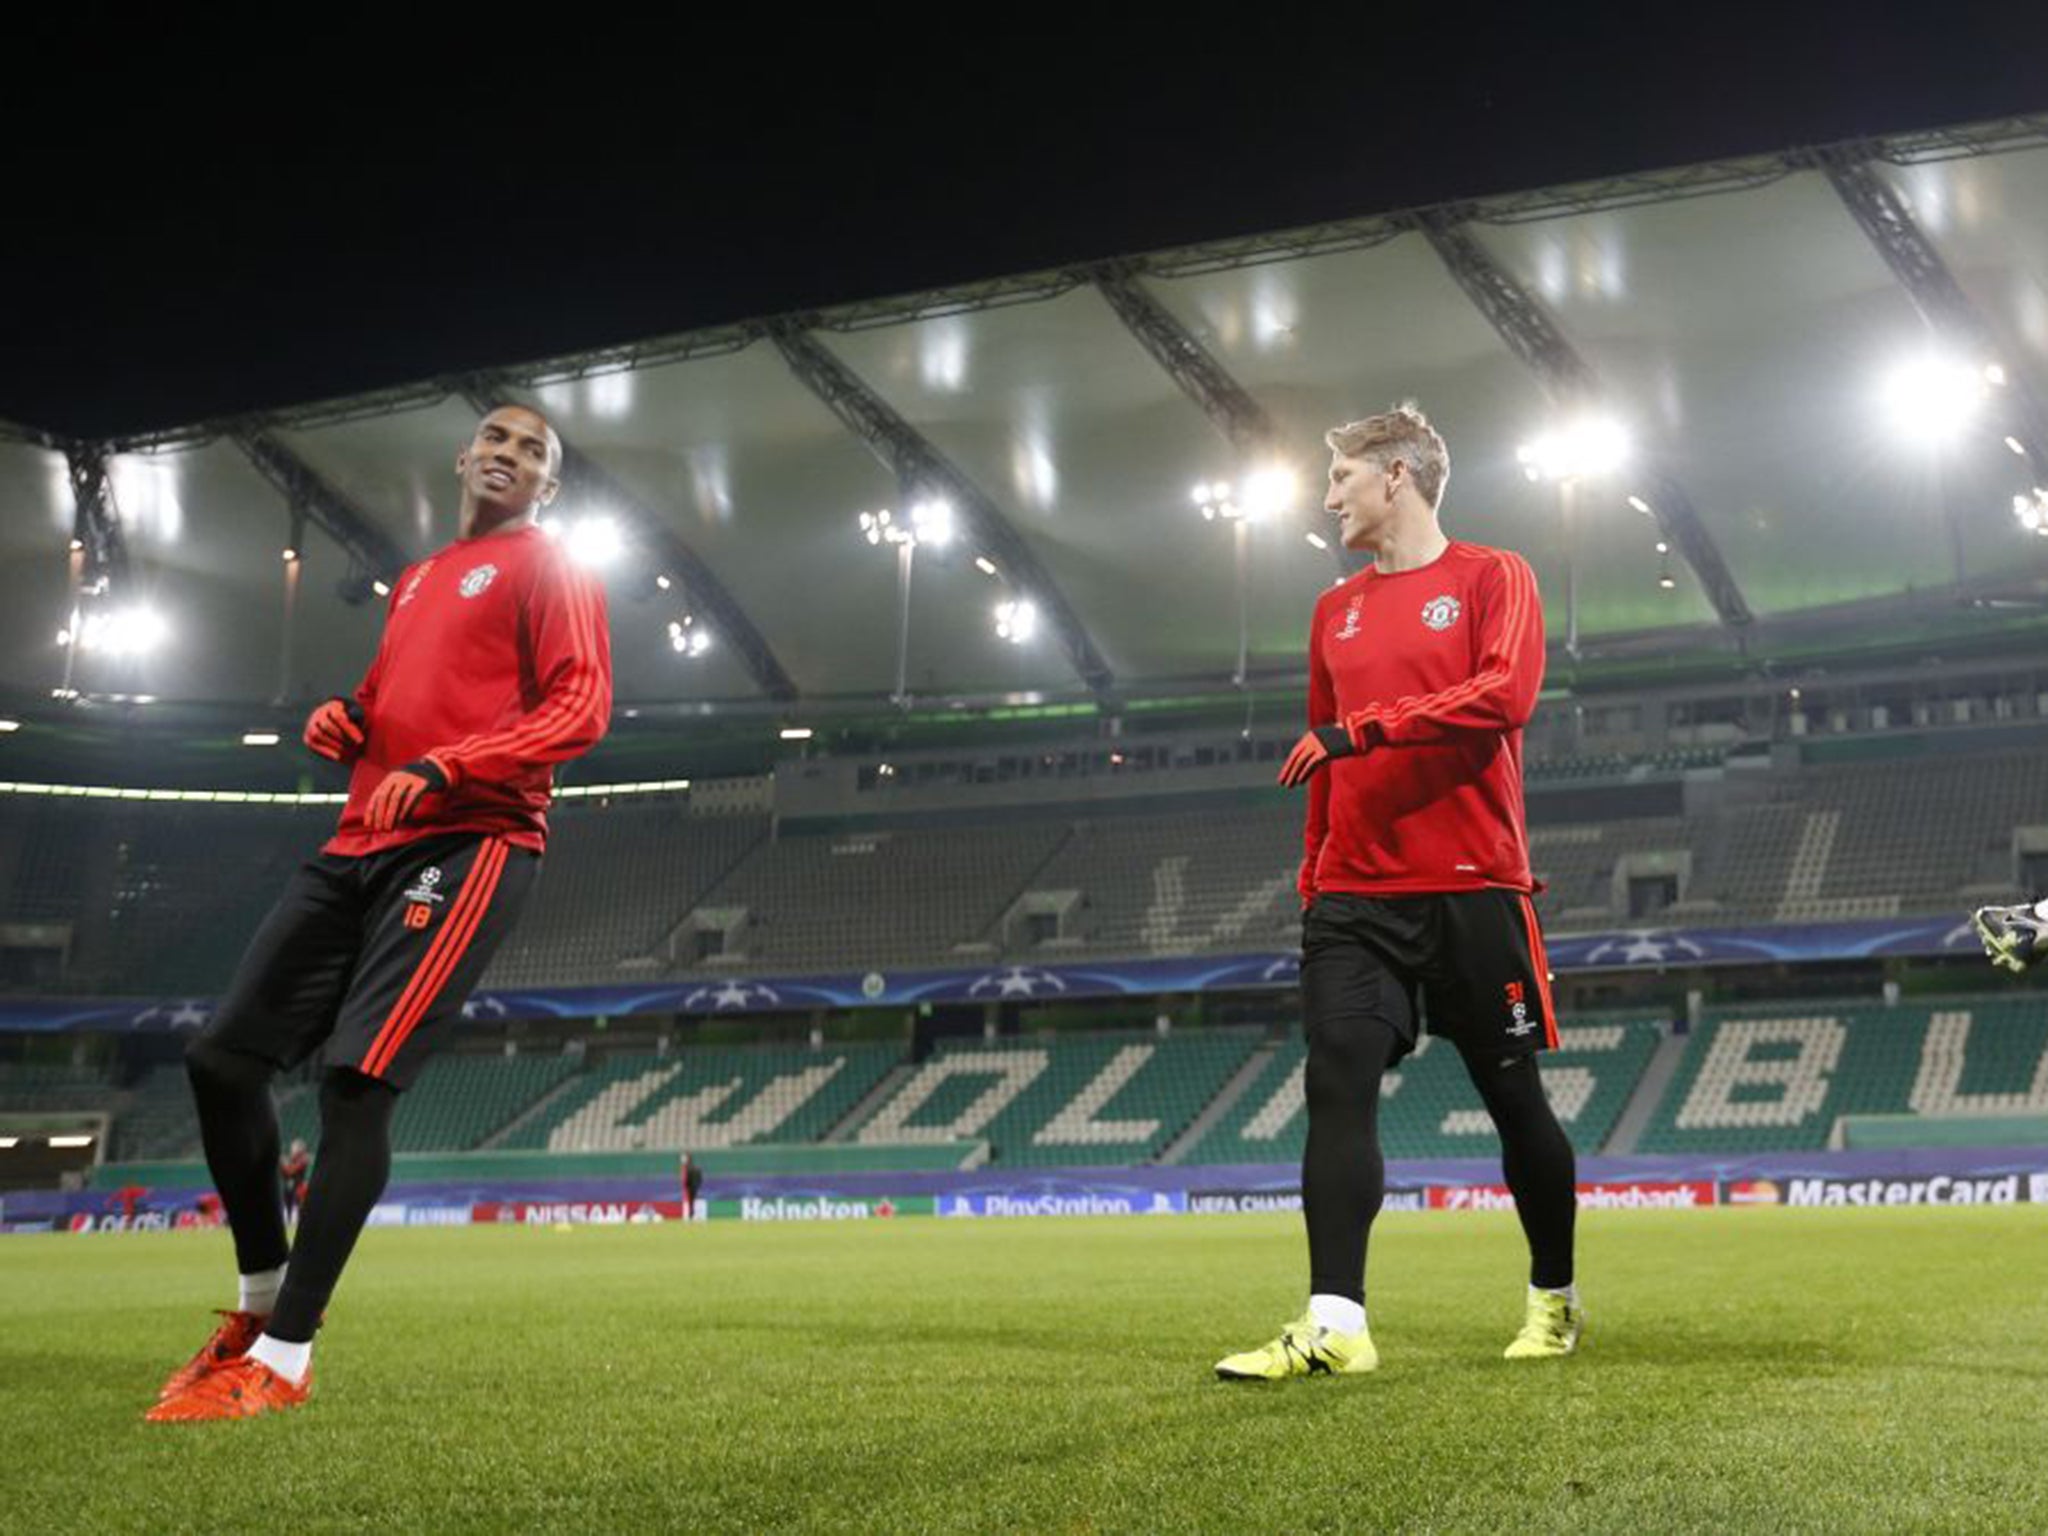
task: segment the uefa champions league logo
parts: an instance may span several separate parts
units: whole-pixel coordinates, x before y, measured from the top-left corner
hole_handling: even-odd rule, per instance
[[[489,995],[478,995],[466,1000],[461,1010],[462,1017],[467,1020],[505,1018],[509,1012],[507,1005],[497,997]]]
[[[712,986],[699,987],[686,995],[683,1005],[685,1010],[725,1011],[777,1005],[781,1002],[780,994],[772,987],[764,983],[727,979]]]
[[[1661,964],[1673,958],[1704,958],[1707,951],[1697,943],[1671,930],[1629,930],[1613,938],[1605,940],[1588,952],[1586,961],[1617,960],[1624,964],[1648,963]]]
[[[1059,993],[1067,990],[1066,982],[1050,971],[1026,966],[1011,966],[999,972],[991,972],[977,979],[969,988],[969,996],[984,996],[992,994],[1000,998],[1017,996],[1030,997],[1042,992]]]

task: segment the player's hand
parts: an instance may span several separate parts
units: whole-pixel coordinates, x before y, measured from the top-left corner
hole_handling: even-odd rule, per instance
[[[1305,783],[1330,760],[1357,754],[1357,749],[1346,729],[1337,723],[1313,728],[1298,739],[1278,776],[1278,783],[1291,788]]]
[[[365,748],[367,717],[361,705],[352,699],[338,696],[325,701],[309,715],[303,733],[304,743],[313,753],[336,763],[351,763]]]
[[[444,793],[453,781],[440,762],[430,755],[391,771],[376,785],[366,806],[365,821],[372,832],[390,832],[409,819],[421,802],[429,795]]]

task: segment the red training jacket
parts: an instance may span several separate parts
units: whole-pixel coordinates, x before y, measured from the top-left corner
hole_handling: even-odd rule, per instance
[[[1370,567],[1321,595],[1310,636],[1309,726],[1342,722],[1362,755],[1336,759],[1311,780],[1299,890],[1305,903],[1321,892],[1391,895],[1495,888],[1532,891],[1522,785],[1522,731],[1540,693],[1545,657],[1541,603],[1529,565],[1512,552],[1455,540],[1427,566],[1389,575]]]
[[[609,728],[612,671],[604,591],[536,526],[457,541],[407,569],[393,589],[379,650],[355,695],[368,718],[367,747],[353,767],[347,806],[324,852],[359,856],[451,831],[499,834],[516,846],[539,851],[545,843],[553,764],[572,759],[596,744]],[[428,795],[412,818],[391,833],[372,834],[363,823],[367,801],[384,774],[433,753],[454,781],[446,795]]]

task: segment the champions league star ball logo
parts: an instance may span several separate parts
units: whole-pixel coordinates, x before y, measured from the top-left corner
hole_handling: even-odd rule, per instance
[[[1290,955],[1281,957],[1267,964],[1260,974],[1260,980],[1271,982],[1291,980],[1298,977],[1301,966],[1300,957]]]
[[[195,1029],[205,1026],[213,1011],[211,1005],[198,1000],[183,999],[170,1006],[156,1005],[134,1016],[130,1027],[146,1028],[162,1026],[172,1029]]]
[[[1457,598],[1447,594],[1432,598],[1422,609],[1421,616],[1425,625],[1433,631],[1442,632],[1453,626],[1460,616],[1461,606]]]
[[[491,584],[498,574],[497,566],[487,563],[466,571],[459,584],[459,593],[465,599],[472,599],[482,594]]]
[[[715,1012],[776,1005],[781,1002],[780,994],[768,984],[727,979],[714,986],[699,987],[686,995],[683,1006],[685,1010],[698,1010]]]
[[[1589,964],[1611,959],[1624,964],[1663,964],[1672,959],[1696,959],[1705,957],[1706,950],[1695,942],[1669,930],[1631,930],[1595,946],[1585,957]]]
[[[481,1018],[498,1019],[506,1017],[509,1011],[505,1003],[495,996],[481,995],[471,998],[465,1002],[461,1010],[462,1017],[469,1021]]]
[[[1059,993],[1066,991],[1066,983],[1053,973],[1042,969],[1023,966],[1011,966],[1002,971],[989,973],[977,979],[969,988],[969,996],[995,995],[1000,998],[1036,996],[1041,992]]]

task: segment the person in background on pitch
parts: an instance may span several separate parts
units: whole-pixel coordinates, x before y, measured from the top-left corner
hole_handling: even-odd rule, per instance
[[[1308,1136],[1302,1178],[1310,1264],[1309,1307],[1272,1342],[1216,1364],[1224,1380],[1372,1371],[1378,1363],[1365,1308],[1366,1237],[1385,1193],[1376,1118],[1383,1074],[1415,1047],[1422,1006],[1431,1032],[1454,1043],[1502,1140],[1504,1171],[1533,1257],[1523,1325],[1505,1355],[1521,1360],[1571,1354],[1583,1326],[1573,1275],[1576,1158],[1542,1088],[1534,1053],[1558,1042],[1547,967],[1534,908],[1523,802],[1521,737],[1541,688],[1545,641],[1534,575],[1518,554],[1446,538],[1438,520],[1449,464],[1444,441],[1418,410],[1407,406],[1332,430],[1327,510],[1337,515],[1344,547],[1372,554],[1374,563],[1318,598],[1309,638],[1309,725],[1280,772],[1282,785],[1310,787],[1301,877]]]
[[[681,1155],[679,1173],[682,1199],[681,1203],[682,1219],[688,1221],[693,1219],[695,1207],[703,1181],[702,1167],[697,1165],[689,1153],[685,1152]]]
[[[296,874],[254,938],[211,1024],[186,1052],[206,1157],[232,1231],[240,1278],[238,1302],[205,1345],[164,1384],[150,1421],[244,1418],[306,1401],[314,1334],[354,1244],[390,1175],[390,1124],[398,1096],[449,1029],[532,888],[545,842],[553,766],[589,750],[609,725],[611,670],[604,594],[537,525],[538,511],[557,494],[562,445],[544,416],[526,407],[493,409],[455,460],[461,495],[458,540],[407,570],[394,587],[378,652],[355,695],[326,701],[308,719],[304,740],[316,754],[352,766],[349,795],[335,836]],[[278,1198],[279,1130],[270,1082],[324,1045],[320,1139],[295,1238],[289,1245]]]
[[[310,1158],[306,1144],[303,1139],[294,1138],[286,1156],[279,1162],[285,1218],[287,1226],[296,1220],[299,1208],[305,1198]]]

